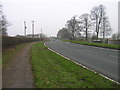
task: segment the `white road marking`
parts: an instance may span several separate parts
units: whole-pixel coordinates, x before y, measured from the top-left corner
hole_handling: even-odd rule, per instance
[[[114,80],[113,80],[106,76],[91,69],[77,62],[71,60],[70,58],[66,57],[59,53],[55,51],[48,47],[47,46],[45,43],[43,44],[51,51],[61,56],[66,59],[75,63],[78,65],[82,66],[82,67],[91,71],[95,73],[96,74],[97,73],[101,76],[105,78],[118,84],[120,84],[120,83]]]

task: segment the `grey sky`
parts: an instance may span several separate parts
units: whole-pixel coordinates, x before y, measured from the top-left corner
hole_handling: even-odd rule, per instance
[[[64,27],[67,21],[75,15],[77,15],[79,16],[85,13],[90,13],[90,10],[94,7],[100,5],[98,4],[103,4],[106,8],[107,14],[109,18],[109,20],[113,30],[113,32],[117,32],[118,30],[118,1],[120,0],[2,0],[2,3],[4,11],[3,11],[6,16],[7,16],[8,21],[12,24],[8,29],[8,33],[10,36],[14,36],[18,34],[23,35],[24,35],[24,33],[23,22],[26,21],[27,23],[27,34],[31,34],[32,32],[32,28],[31,21],[34,20],[35,22],[35,33],[40,33],[40,29],[42,28],[44,33],[48,36],[56,36],[57,33],[60,28]]]

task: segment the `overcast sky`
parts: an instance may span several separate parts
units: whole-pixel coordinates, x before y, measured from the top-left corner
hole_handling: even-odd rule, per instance
[[[45,34],[48,36],[56,36],[59,29],[60,29],[66,25],[67,20],[71,19],[74,15],[78,15],[79,16],[85,13],[90,13],[90,11],[92,8],[101,4],[105,6],[106,8],[107,14],[109,18],[110,23],[113,30],[113,33],[118,31],[118,1],[120,0],[1,0],[3,7],[3,11],[4,13],[7,17],[8,21],[12,24],[8,29],[8,33],[10,36],[14,36],[18,34],[20,35],[24,35],[24,29],[23,25],[25,20],[27,23],[27,34],[31,34],[32,32],[32,25],[31,21],[34,20],[35,22],[35,33],[40,33],[40,29],[42,28],[44,34]]]

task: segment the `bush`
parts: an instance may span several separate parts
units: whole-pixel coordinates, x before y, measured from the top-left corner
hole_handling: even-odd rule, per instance
[[[41,39],[37,38],[23,38],[11,37],[3,36],[2,39],[2,47],[3,49],[17,44],[28,42],[39,41]]]

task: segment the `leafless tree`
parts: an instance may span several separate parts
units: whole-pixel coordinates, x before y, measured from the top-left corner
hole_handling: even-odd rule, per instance
[[[7,32],[7,27],[10,25],[7,20],[5,16],[6,15],[2,15],[2,21],[1,19],[2,25],[2,36],[7,36],[8,35]]]
[[[112,39],[115,40],[120,40],[120,33],[116,33],[112,34]]]
[[[100,25],[105,14],[106,14],[105,9],[106,8],[102,5],[97,6],[99,7],[94,7],[91,11],[91,15],[92,17],[91,18],[94,23],[94,24],[96,28],[95,33],[96,31],[97,36],[97,40],[99,35],[100,29]]]
[[[110,24],[108,20],[108,17],[103,17],[100,28],[101,28],[101,32],[100,30],[101,36],[103,36],[103,43],[105,43],[105,37],[111,35],[111,31],[112,31]]]
[[[0,16],[2,13],[2,5],[0,3]]]
[[[88,31],[89,33],[88,29],[90,28],[91,24],[91,16],[90,15],[86,13],[86,14],[81,15],[80,18],[80,25],[82,29],[83,32],[85,32],[86,38],[85,38],[87,42],[88,38]]]
[[[0,3],[0,36],[2,36],[2,5]]]
[[[73,19],[68,20],[66,25],[68,29],[69,30],[70,30],[72,34],[72,38],[70,39],[74,40],[75,38],[75,33],[78,29],[79,31],[79,22],[76,18],[76,16],[75,16],[73,17],[71,18]]]
[[[2,36],[7,36],[8,34],[7,34],[7,28],[10,25],[8,22],[5,15],[4,15],[2,11],[2,5],[0,4],[0,33],[2,34]],[[2,33],[1,32],[2,32]]]

